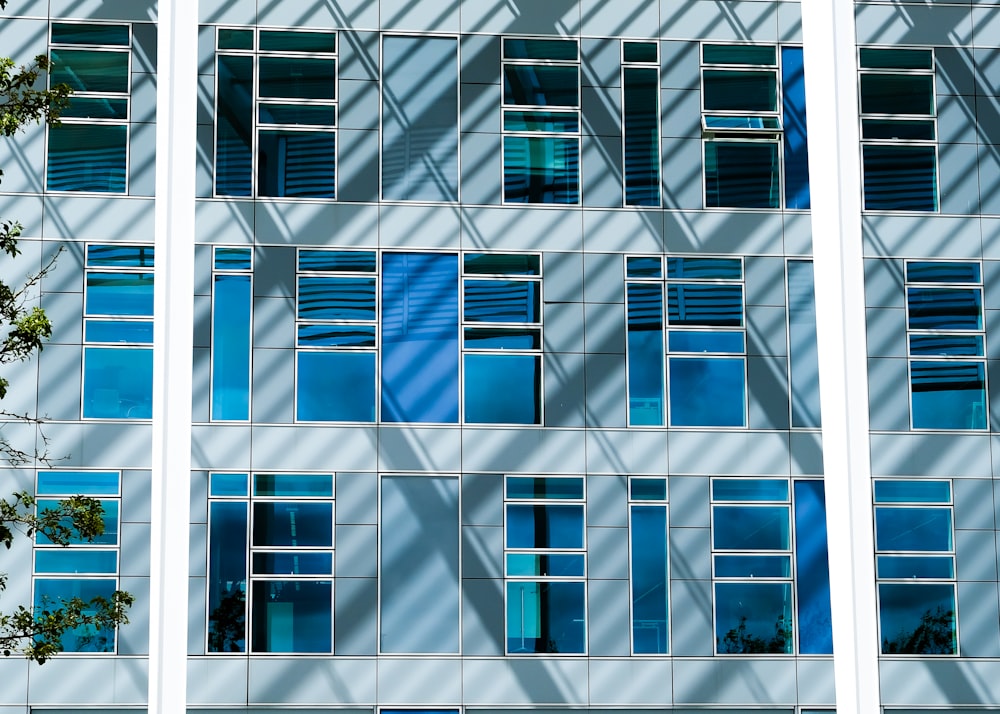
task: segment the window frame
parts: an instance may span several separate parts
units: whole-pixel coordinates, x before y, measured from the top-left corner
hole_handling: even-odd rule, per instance
[[[639,209],[651,209],[663,207],[662,184],[662,164],[663,160],[662,145],[663,141],[661,124],[662,108],[661,93],[660,48],[658,39],[648,40],[624,40],[620,42],[621,65],[620,74],[621,88],[623,93],[620,112],[620,119],[622,130],[622,187],[623,207]],[[655,141],[657,158],[655,188],[656,199],[654,204],[628,203],[628,188],[626,114],[626,103],[624,95],[626,87],[626,72],[630,69],[645,69],[655,71],[657,77],[655,106],[656,124]],[[635,60],[625,60],[626,46],[651,45],[655,46],[655,59],[641,61]]]
[[[670,553],[671,542],[670,530],[669,479],[665,476],[629,475],[627,479],[628,495],[628,544],[630,651],[631,656],[654,657],[669,657],[673,655],[671,617],[672,612],[671,583],[672,573]],[[664,534],[665,554],[665,579],[664,596],[666,613],[664,638],[666,651],[657,653],[637,652],[635,635],[638,628],[635,616],[635,590],[634,523],[634,513],[636,508],[663,508],[666,528]],[[636,481],[662,481],[664,486],[664,495],[663,499],[643,498],[634,494],[632,486]]]

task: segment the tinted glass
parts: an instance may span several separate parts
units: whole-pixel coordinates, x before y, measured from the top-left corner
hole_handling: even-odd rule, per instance
[[[217,36],[217,47],[221,49],[252,50],[254,43],[254,34],[252,30],[243,30],[223,28],[219,28]]]
[[[562,499],[583,499],[583,478],[527,477],[508,477],[506,481],[506,499],[537,499],[541,498]]]
[[[667,261],[667,277],[673,279],[677,278],[696,279],[717,279],[740,280],[743,276],[741,259],[680,257],[669,257]]]
[[[252,553],[252,570],[253,574],[272,575],[333,575],[333,553],[266,552],[266,553]]]
[[[878,585],[879,601],[879,610],[882,652],[886,654],[952,654],[956,653],[955,593],[953,584],[886,584]]]
[[[789,508],[785,506],[723,506],[715,505],[713,509],[713,547],[717,549],[734,550],[791,550],[790,538]]]
[[[259,96],[263,98],[287,98],[331,100],[336,99],[336,61],[332,59],[277,57],[259,57]]]
[[[507,652],[512,653],[583,653],[586,647],[585,618],[585,590],[583,582],[553,582],[507,581]]]
[[[233,270],[248,271],[252,269],[252,250],[248,248],[216,248],[214,254],[214,270]]]
[[[936,155],[934,146],[893,146],[870,145],[862,147],[864,177],[864,206],[866,210],[894,210],[935,211],[937,207]]]
[[[321,324],[319,325],[299,325],[297,329],[297,341],[299,346],[326,347],[375,347],[376,343],[375,326],[349,326]]]
[[[128,118],[128,100],[99,97],[71,97],[69,106],[62,111],[61,117],[68,118],[119,119],[124,120]]]
[[[70,529],[72,533],[69,537],[68,543],[72,545],[84,544],[95,545],[117,545],[119,540],[119,510],[120,502],[116,500],[105,500],[100,501],[103,511],[102,521],[104,529],[103,533],[89,540],[82,537],[73,525],[72,520],[68,518],[61,519],[60,524]],[[37,504],[38,513],[58,509],[60,501],[52,499],[38,499]],[[48,546],[54,542],[41,532],[36,534],[36,543]]]
[[[978,283],[982,282],[979,262],[931,261],[911,261],[906,263],[906,282],[956,283]]]
[[[584,527],[584,513],[582,505],[550,505],[508,504],[506,510],[507,515],[506,528],[506,548],[541,549],[578,549],[583,547]]]
[[[777,74],[773,71],[707,70],[703,70],[703,106],[705,111],[725,111],[770,112],[777,111]]]
[[[726,45],[704,44],[703,49],[703,61],[708,64],[737,64],[760,65],[774,65],[776,57],[774,46],[732,45]]]
[[[909,350],[911,355],[918,356],[985,356],[984,339],[982,335],[958,335],[954,334],[938,335],[926,335],[910,334],[909,339]]]
[[[246,502],[211,502],[209,509],[208,616],[208,652],[243,652],[246,648],[246,589],[247,573],[246,566],[248,509]],[[241,474],[243,485],[242,495],[246,494],[246,474]],[[229,475],[212,475],[213,484],[217,477],[222,476],[224,480],[229,480]]]
[[[666,480],[654,478],[634,478],[630,480],[630,498],[633,500],[646,500],[659,501],[666,500]]]
[[[715,577],[720,578],[791,578],[791,560],[789,556],[735,555],[733,556],[714,556],[714,565]]]
[[[83,418],[103,418],[150,419],[152,410],[152,379],[153,349],[121,348],[99,348],[89,347],[84,350],[83,395]]]
[[[933,77],[929,75],[875,74],[861,74],[860,79],[861,103],[861,112],[868,114],[899,114],[934,115]]]
[[[579,200],[579,138],[505,136],[503,142],[504,172],[504,200],[508,202],[566,204],[576,204]]]
[[[631,584],[633,651],[638,654],[664,654],[668,652],[668,601],[667,594],[668,562],[667,539],[667,509],[662,506],[631,506]],[[645,482],[633,480],[633,498],[635,484]]]
[[[894,579],[913,579],[924,578],[951,579],[955,578],[954,558],[950,556],[937,557],[929,556],[904,557],[898,556],[877,556],[877,574],[879,578]]]
[[[743,359],[726,359],[670,358],[669,363],[670,423],[674,426],[745,426],[745,363]]]
[[[154,246],[127,246],[105,245],[87,245],[86,263],[88,267],[154,267]]]
[[[67,550],[36,550],[34,567],[36,573],[52,574],[56,573],[79,574],[117,574],[117,551],[86,550],[71,549]]]
[[[876,549],[882,551],[948,551],[953,550],[951,510],[947,508],[915,507],[899,507],[891,508],[877,507],[875,511],[876,539]]]
[[[332,132],[277,130],[260,130],[258,150],[258,193],[263,196],[307,198],[335,198],[336,135]]]
[[[504,40],[504,58],[509,59],[576,60],[578,53],[577,41],[572,40],[529,39],[508,38]]]
[[[795,480],[794,485],[795,553],[796,579],[795,584],[798,603],[799,653],[804,654],[833,654],[830,574],[828,564],[827,514],[825,504],[824,483],[820,480]]]
[[[951,499],[951,492],[950,483],[946,481],[937,481],[921,480],[917,481],[899,480],[876,480],[874,484],[874,497],[876,503],[898,503],[902,502],[923,503],[949,503]]]
[[[667,284],[669,325],[674,326],[718,326],[741,327],[743,323],[743,293],[742,286],[729,284]]]
[[[36,612],[52,609],[60,606],[61,601],[77,598],[89,603],[92,599],[100,597],[109,600],[116,587],[116,581],[112,579],[51,579],[37,578],[34,582],[34,607]],[[86,625],[67,631],[61,638],[62,649],[67,652],[113,652],[115,647],[115,629],[98,629],[94,626]],[[93,614],[93,608],[85,607],[84,614]]]
[[[463,332],[463,346],[467,349],[496,349],[527,350],[541,349],[541,335],[539,329],[481,328],[466,328]]]
[[[297,356],[296,420],[301,421],[342,421],[375,422],[375,380],[376,356],[374,352],[300,351]]]
[[[539,555],[527,553],[508,553],[505,558],[506,566],[506,573],[508,577],[540,576],[551,577],[582,577],[585,572],[585,559],[584,555],[562,554]]]
[[[626,257],[626,277],[633,278],[658,278],[662,277],[662,261],[660,257],[655,256]]]
[[[867,69],[933,69],[933,56],[932,51],[894,48],[860,48],[859,53],[859,67]]]
[[[516,111],[508,110],[503,113],[503,131],[531,131],[569,133],[575,133],[579,131],[579,115],[577,111],[565,112],[539,111]]]
[[[916,140],[935,140],[935,124],[933,120],[926,120],[864,119],[862,123],[862,139]]]
[[[88,272],[86,278],[86,315],[153,316],[153,273],[110,273]]]
[[[541,420],[541,358],[536,355],[509,355],[468,353],[464,357],[465,403],[465,422],[472,423],[538,424]]]
[[[472,322],[527,323],[539,322],[540,317],[540,283],[535,281],[473,280],[465,279],[464,284],[464,320]]]
[[[260,32],[260,51],[269,51],[299,52],[308,53],[331,53],[336,52],[336,43],[337,37],[336,33],[321,32],[282,31],[265,30]]]
[[[986,413],[985,371],[983,362],[969,362],[947,361],[940,362],[922,361],[913,361],[910,365],[911,372],[912,420],[914,428],[941,429],[983,429],[987,428]]]
[[[86,320],[84,324],[84,336],[85,342],[92,343],[100,342],[111,343],[120,343],[153,344],[153,325],[152,321]]]
[[[511,105],[545,106],[554,107],[574,107],[579,105],[579,69],[573,66],[530,65],[504,65],[504,103]]]
[[[376,283],[374,278],[345,278],[329,276],[298,276],[298,306],[297,315],[299,319],[318,320],[351,320],[374,321],[376,316]]]
[[[129,46],[129,25],[93,24],[85,24],[53,22],[51,32],[51,40],[53,44],[109,45]]]
[[[977,288],[907,287],[908,329],[959,330],[982,330],[982,290]]]
[[[718,501],[749,501],[760,502],[789,500],[788,482],[784,479],[735,479],[717,479],[712,482],[712,499]]]
[[[253,83],[253,57],[217,55],[216,145],[215,150],[215,185],[217,194],[232,196],[249,196],[251,192],[252,175],[253,115],[254,92]]]
[[[657,42],[623,42],[623,59],[626,62],[655,63],[658,61]]]
[[[119,491],[120,474],[116,472],[88,471],[55,471],[47,472],[39,471],[37,478],[36,494],[41,495],[63,495],[68,496],[82,494],[94,496],[101,495],[117,495]]]
[[[625,205],[646,206],[659,205],[659,86],[658,70],[653,68],[638,68],[628,67],[623,70],[624,131],[624,165]]]
[[[333,545],[332,503],[326,502],[255,502],[253,506],[253,537],[252,542],[253,546],[284,547],[329,547]]]
[[[254,478],[254,496],[316,497],[333,497],[333,477],[329,475],[307,474],[256,474]]]
[[[364,251],[300,250],[298,256],[298,270],[303,271],[330,272],[363,272],[374,273],[376,269],[375,252]]]
[[[685,331],[671,330],[669,334],[669,349],[673,352],[698,352],[741,353],[745,352],[744,336],[743,332]]]
[[[664,384],[664,371],[663,367],[664,351],[662,326],[663,314],[663,298],[662,285],[658,284],[631,284],[627,285],[628,297],[628,330],[627,334],[628,364],[629,420],[632,425],[662,425],[664,418],[663,404]]]
[[[52,64],[50,72],[50,80],[52,84],[66,84],[75,92],[125,93],[129,92],[129,53],[95,50],[54,49],[49,53]]]
[[[276,103],[268,103],[258,105],[258,119],[261,124],[272,124],[326,126],[336,126],[336,107],[326,105],[307,105]]]
[[[214,277],[212,345],[212,418],[222,420],[244,420],[249,418],[251,327],[251,278],[250,274],[238,275],[223,275]]]
[[[215,473],[210,475],[210,496],[227,496],[244,497],[248,496],[248,475],[244,473],[240,474],[225,474]]]
[[[76,191],[110,193],[124,193],[126,188],[127,141],[128,126],[122,125],[63,124],[49,127],[46,170],[46,184],[48,189],[54,191]]]
[[[253,583],[253,593],[252,652],[330,652],[332,648],[332,583],[328,581],[290,580],[258,581]]]
[[[716,635],[716,649],[721,654],[791,654],[793,647],[791,583],[754,583],[730,582],[715,584]]]
[[[472,253],[464,256],[463,267],[465,274],[495,274],[518,275],[541,275],[541,259],[539,255],[534,255],[491,253]]]
[[[778,144],[770,142],[735,142],[709,141],[705,144],[705,155],[706,207],[775,208],[779,206],[780,190],[778,160]]]

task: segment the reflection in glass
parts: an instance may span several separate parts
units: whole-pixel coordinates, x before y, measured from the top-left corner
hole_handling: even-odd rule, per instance
[[[937,211],[936,151],[934,146],[908,145],[866,145],[861,148],[863,153],[864,209],[869,210],[892,210]]]
[[[944,507],[935,508],[923,506],[919,507],[879,507],[875,508],[876,549],[880,551],[933,551],[945,552],[953,550],[951,509]]]
[[[52,579],[36,578],[34,582],[34,609],[37,614],[60,607],[63,602],[77,597],[87,603],[96,598],[101,598],[108,602],[116,588],[116,581],[112,579]],[[90,624],[70,630],[63,634],[61,643],[64,652],[113,652],[115,648],[115,629],[98,629]],[[92,607],[84,607],[83,614],[95,614],[96,609]]]
[[[253,546],[282,547],[329,547],[333,546],[332,504],[328,502],[254,502],[253,507]]]
[[[955,589],[952,583],[882,583],[878,585],[881,638],[881,651],[885,654],[955,654],[957,647],[955,620]]]
[[[258,580],[253,583],[252,621],[252,652],[293,652],[300,653],[332,651],[332,581],[293,580]]]
[[[671,357],[669,363],[670,422],[672,426],[744,426],[746,421],[745,408],[745,361],[741,358],[679,358]]]
[[[911,366],[912,415],[913,427],[919,429],[985,429],[987,425],[985,405],[985,370],[983,362],[933,361],[912,361]]]
[[[631,508],[631,580],[633,652],[637,654],[664,654],[668,653],[667,552],[667,515],[665,506],[633,506]],[[633,485],[641,482],[633,480]]]
[[[208,598],[208,652],[243,652],[246,648],[246,600],[245,593],[247,585],[246,555],[247,533],[247,504],[243,502],[211,502],[209,514]],[[213,475],[213,484],[218,475]]]
[[[576,549],[583,548],[584,527],[583,523],[584,511],[582,505],[507,504],[506,547],[522,549],[535,548],[558,549]]]
[[[84,351],[83,398],[83,418],[121,418],[150,419],[152,410],[152,371],[153,349],[88,347]]]
[[[790,536],[789,510],[788,506],[770,506],[714,505],[713,510],[713,545],[714,549],[737,550],[771,550],[786,551],[791,549]]]
[[[512,653],[585,653],[585,595],[583,582],[561,582],[507,581],[507,652]]]
[[[718,141],[705,141],[705,185],[707,207],[762,208],[775,208],[779,206],[780,195],[778,143],[766,141],[760,142]]]
[[[262,196],[306,198],[335,198],[336,134],[332,132],[261,129],[258,133],[258,194]]]
[[[750,583],[737,582],[721,582],[715,584],[716,628],[717,650],[720,654],[791,654],[793,647],[791,584],[780,582]]]
[[[503,141],[504,169],[504,200],[510,202],[576,204],[579,199],[579,139],[575,137],[545,136],[505,136]]]
[[[661,283],[631,283],[627,285],[628,309],[627,319],[628,361],[629,424],[634,425],[648,425],[659,426],[664,423],[663,318],[663,289]],[[648,270],[659,269],[658,259],[655,267],[648,266]],[[640,266],[630,263],[637,270],[643,270]]]
[[[123,125],[99,124],[95,125],[66,123],[49,127],[46,169],[46,188],[52,191],[77,191],[111,193],[124,193],[126,186],[127,145],[128,127]]]

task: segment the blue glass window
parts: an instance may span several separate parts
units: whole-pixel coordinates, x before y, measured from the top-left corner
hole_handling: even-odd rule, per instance
[[[109,603],[117,586],[116,579],[100,578],[44,578],[36,577],[34,583],[34,611],[37,615],[42,614],[47,610],[60,608],[63,602],[77,598],[89,604],[97,597]],[[63,651],[70,652],[101,653],[111,653],[115,651],[115,631],[111,629],[99,629],[92,625],[88,625],[75,628],[63,634],[60,642]],[[83,614],[95,614],[97,609],[93,607],[84,607]]]
[[[580,132],[580,67],[576,40],[535,40],[508,38],[504,40],[503,87],[503,148],[504,202],[575,204],[579,202]]]
[[[800,654],[833,654],[831,596],[824,483],[820,480],[795,480],[794,486],[795,555],[799,650]]]
[[[656,206],[660,205],[659,92],[660,86],[656,43],[623,42],[624,65],[622,70],[623,104],[623,133],[625,206]]]
[[[668,517],[666,504],[655,504],[651,501],[666,501],[666,479],[646,479],[630,478],[630,500],[640,502],[630,504],[632,632],[632,651],[636,654],[665,654],[669,652],[668,622],[668,548],[667,537]]]
[[[212,420],[249,420],[252,289],[252,253],[250,249],[234,248],[216,248],[214,259],[212,323]]]
[[[555,653],[585,653],[585,582],[508,580],[506,589],[507,607],[507,653],[512,654]]]
[[[253,581],[252,588],[252,623],[251,652],[329,653],[332,649],[332,580],[264,580]]]

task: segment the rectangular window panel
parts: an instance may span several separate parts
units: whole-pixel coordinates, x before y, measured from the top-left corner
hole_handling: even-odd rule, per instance
[[[583,549],[583,505],[556,505],[508,504],[506,511],[507,518],[506,529],[506,547],[517,549]]]
[[[716,627],[717,651],[724,654],[791,654],[793,650],[791,583],[778,582],[747,583],[742,582],[716,582],[715,587]]]
[[[152,373],[153,349],[85,347],[84,351],[83,394],[83,418],[107,418],[150,419],[152,410]]]
[[[978,288],[948,287],[907,287],[908,326],[909,330],[968,330],[979,331],[983,329],[983,319],[982,290]]]
[[[64,123],[49,128],[46,180],[48,191],[80,191],[110,193],[125,193],[126,179],[128,127],[124,125],[97,125]]]
[[[128,47],[130,43],[129,30],[129,25],[95,24],[72,23],[52,22],[51,37],[53,44],[86,45],[107,45]]]
[[[780,192],[777,143],[766,142],[707,141],[705,147],[706,207],[775,208],[779,206]]]
[[[300,421],[350,421],[371,422],[375,421],[375,382],[376,354],[372,352],[330,351],[299,351],[297,355],[297,397],[296,418]]]
[[[585,586],[583,582],[540,581],[508,581],[506,590],[507,602],[507,651],[512,654],[549,653],[585,653]]]
[[[782,108],[783,142],[785,181],[785,207],[789,209],[810,209],[810,198],[808,168],[808,150],[803,51],[800,47],[781,47],[782,75]]]
[[[987,428],[985,373],[984,362],[949,362],[913,361],[910,366],[911,370],[912,412],[913,427],[917,429],[942,429],[979,430]]]
[[[116,588],[116,581],[112,579],[56,579],[36,578],[34,582],[34,613],[44,616],[45,611],[61,608],[64,602],[76,598],[90,604],[95,598],[101,598],[108,604]],[[99,629],[92,625],[83,625],[65,632],[61,639],[62,651],[92,653],[115,652],[115,629]],[[83,607],[83,614],[94,615],[97,609],[92,606]]]
[[[651,283],[630,283],[627,287],[628,308],[627,313],[629,420],[630,425],[648,425],[659,426],[664,423],[663,316],[663,287],[661,282]]]
[[[933,74],[868,74],[860,75],[861,110],[863,114],[916,115],[934,115]]]
[[[669,364],[670,421],[673,426],[744,426],[746,422],[746,386],[745,363],[744,359],[718,358],[692,358],[670,357]]]
[[[87,93],[115,93],[124,94],[129,92],[129,52],[82,49],[53,49],[50,54],[52,65],[50,81],[53,85],[66,83],[74,92]]]
[[[214,502],[210,504],[208,575],[208,652],[244,652],[246,648],[246,605],[247,571],[246,561],[248,522],[247,502]],[[214,492],[218,475],[212,474],[212,483]]]
[[[331,547],[333,543],[333,513],[332,504],[327,502],[313,502],[285,501],[277,502],[257,501],[253,505],[252,545],[270,547]]]
[[[332,132],[301,131],[269,129],[261,129],[258,134],[258,194],[264,196],[302,198],[335,198],[336,135]]]
[[[723,550],[790,550],[790,526],[787,506],[769,506],[715,505],[713,509],[713,548]]]
[[[472,423],[538,424],[541,420],[541,357],[533,355],[464,354],[464,396],[465,422]]]
[[[212,342],[212,420],[247,420],[249,416],[252,282],[250,274],[216,274],[214,278]]]
[[[824,486],[821,480],[795,480],[794,485],[795,552],[799,650],[801,654],[833,654],[831,602],[831,589],[829,567],[826,512]]]
[[[37,550],[35,554],[34,571],[39,574],[107,574],[116,575],[118,571],[118,552],[113,550]]]
[[[667,511],[665,506],[643,505],[631,505],[631,580],[633,653],[638,654],[666,654],[668,650],[668,605],[667,600],[668,584]]]
[[[878,585],[881,640],[881,651],[885,654],[951,655],[957,653],[957,634],[955,612],[955,587],[953,583],[882,583]]]
[[[703,104],[705,111],[773,112],[777,111],[777,74],[773,71],[717,70],[705,69],[703,73]]]
[[[215,176],[216,194],[226,196],[250,196],[252,192],[253,137],[254,132],[253,123],[254,92],[253,87],[253,57],[220,55],[217,59],[217,101]]]
[[[251,607],[253,632],[251,652],[263,652],[328,653],[332,651],[332,581],[274,580],[256,580],[253,584]]]
[[[91,471],[52,471],[38,473],[36,491],[37,495],[55,495],[70,496],[80,494],[85,494],[93,496],[110,495],[118,495],[120,491],[119,484],[121,475],[117,472]]]
[[[584,498],[584,479],[574,477],[524,477],[508,476],[505,485],[506,499],[547,499],[578,500]]]
[[[624,136],[624,164],[625,204],[632,206],[656,206],[660,204],[659,189],[659,169],[660,163],[659,140],[659,73],[656,68],[627,66],[623,68]]]
[[[460,612],[458,479],[452,477],[386,476],[381,479],[380,536],[380,579],[381,653],[458,653],[460,646],[459,624]]]
[[[504,197],[506,202],[576,204],[579,200],[579,139],[575,137],[515,136],[505,136],[503,144],[504,170]]]
[[[385,200],[456,201],[458,197],[458,58],[457,39],[402,36],[386,36],[383,41],[382,122],[382,195]]]

